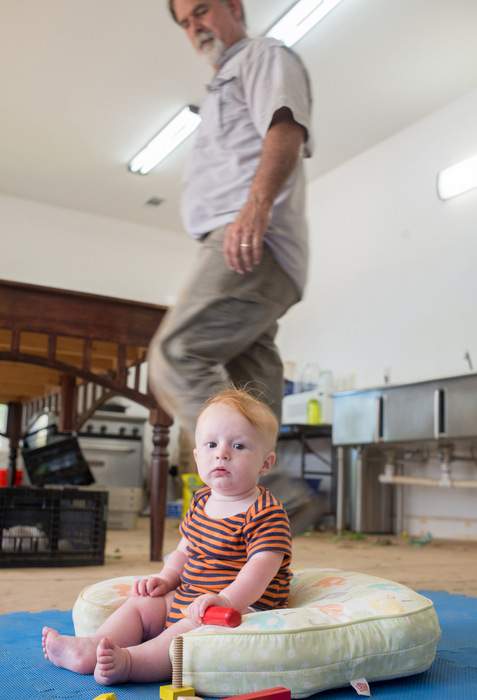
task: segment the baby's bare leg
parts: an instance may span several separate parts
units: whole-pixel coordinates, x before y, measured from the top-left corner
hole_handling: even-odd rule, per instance
[[[169,658],[169,647],[174,637],[189,631],[198,626],[188,619],[183,619],[165,630],[156,637],[139,645],[122,648],[106,638],[99,643],[97,650],[97,662],[94,675],[97,682],[106,686],[128,681],[143,682],[149,682],[165,680],[171,677],[172,670]]]
[[[174,590],[164,596],[153,597],[145,596],[132,596],[105,621],[97,631],[95,636],[98,640],[107,637],[116,644],[121,647],[135,646],[145,641],[158,636],[164,629],[169,608],[174,595]]]
[[[108,637],[113,643],[123,647],[138,645],[145,640],[155,637],[163,630],[169,605],[169,599],[173,594],[162,597],[131,596],[103,624],[92,637],[78,637],[61,635],[55,630],[47,627],[43,628],[42,637],[42,644],[45,657],[55,665],[83,674],[93,674],[97,661],[97,647],[101,639]]]

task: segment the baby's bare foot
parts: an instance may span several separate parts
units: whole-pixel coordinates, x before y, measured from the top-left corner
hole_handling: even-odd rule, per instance
[[[43,627],[42,632],[42,645],[44,656],[55,665],[61,667],[83,674],[89,674],[93,673],[96,662],[96,643],[93,639],[86,637],[77,637],[61,635],[54,629],[47,627]]]
[[[94,672],[94,676],[97,683],[104,685],[111,685],[127,681],[129,677],[131,666],[131,658],[128,650],[120,647],[112,643],[109,639],[105,637],[99,642],[96,653],[97,661]]]

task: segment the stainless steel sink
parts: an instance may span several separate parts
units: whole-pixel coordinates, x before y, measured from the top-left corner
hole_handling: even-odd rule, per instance
[[[336,393],[333,398],[333,422],[332,439],[337,448],[337,530],[344,529],[348,521],[345,510],[357,512],[355,529],[360,530],[365,522],[366,510],[377,506],[383,500],[389,501],[391,484],[396,485],[400,483],[468,488],[477,488],[477,480],[452,481],[450,471],[454,441],[466,440],[472,444],[477,437],[477,373],[398,386],[388,386]],[[422,478],[395,476],[393,462],[395,454],[416,447],[438,450],[442,459],[442,477],[439,481]],[[378,491],[375,482],[371,483],[371,469],[367,468],[367,451],[373,446],[382,450],[390,467],[387,473],[378,476]],[[355,456],[350,470],[350,455]],[[374,494],[371,504],[368,491]]]
[[[396,443],[413,441],[466,438],[477,437],[477,374],[470,374],[463,376],[429,381],[399,386],[391,386],[347,392],[341,392],[334,395],[333,432],[333,444],[338,445],[363,445],[375,443]]]

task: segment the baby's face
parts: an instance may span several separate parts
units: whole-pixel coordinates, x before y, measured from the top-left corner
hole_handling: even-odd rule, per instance
[[[256,486],[260,474],[268,470],[275,461],[275,453],[268,449],[264,439],[257,430],[242,414],[226,404],[213,404],[204,411],[198,421],[196,431],[196,446],[194,453],[200,477],[214,492],[228,496],[244,494]]]

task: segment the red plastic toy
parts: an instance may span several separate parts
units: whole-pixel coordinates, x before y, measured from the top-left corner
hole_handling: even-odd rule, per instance
[[[217,625],[232,627],[236,627],[240,625],[242,620],[241,614],[238,610],[231,608],[219,606],[209,606],[206,610],[202,620],[204,624]]]
[[[234,696],[229,696],[223,700],[262,700],[260,699],[269,700],[290,700],[291,696],[291,692],[290,689],[283,687],[273,687],[275,688],[264,689],[260,691]]]

